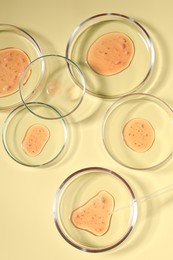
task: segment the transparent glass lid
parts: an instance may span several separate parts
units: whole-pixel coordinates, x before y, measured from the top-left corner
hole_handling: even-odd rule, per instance
[[[48,120],[37,117],[33,114],[28,112],[28,111],[24,105],[20,105],[20,106],[14,109],[7,117],[3,125],[2,135],[3,143],[5,149],[9,156],[14,160],[20,164],[27,166],[37,167],[46,165],[52,162],[56,159],[60,159],[63,153],[67,143],[68,139],[68,132],[67,125],[64,119],[56,120]],[[60,116],[60,114],[55,109],[48,105],[43,103],[39,103],[31,102],[26,105],[31,108],[34,113],[44,113],[46,117]]]
[[[41,56],[41,50],[39,46],[32,36],[22,29],[18,27],[12,25],[6,24],[0,24],[0,110],[9,110],[13,108],[22,103],[21,99],[19,94],[18,87],[20,76],[27,65],[33,60]]]
[[[81,71],[77,65],[72,61],[62,56],[58,55],[46,55],[41,57],[40,57],[30,63],[24,71],[20,79],[19,88],[21,98],[27,109],[34,114],[42,118],[49,119],[55,119],[64,117],[70,114],[76,110],[82,101],[85,93],[85,81]],[[56,110],[60,112],[50,116],[44,114],[43,111],[34,111],[31,107],[27,105],[27,100],[35,101],[44,103],[51,106]],[[29,73],[30,75],[26,82],[26,78]]]
[[[89,18],[79,24],[74,30],[70,36],[66,49],[66,56],[71,59],[82,68],[81,69],[85,76],[87,90],[89,93],[103,98],[110,99],[122,96],[133,92],[139,89],[149,76],[154,64],[154,49],[153,44],[148,33],[144,27],[132,18],[121,14],[111,13],[102,13]]]
[[[54,220],[58,230],[64,239],[73,246],[81,250],[89,252],[100,252],[107,251],[118,246],[120,244],[126,239],[132,230],[137,220],[137,206],[134,194],[130,186],[121,176],[110,170],[98,167],[87,168],[82,169],[74,173],[67,177],[58,189],[55,198],[53,208]],[[74,213],[78,218],[80,217],[82,222],[80,224],[85,226],[77,226],[73,219]],[[98,233],[102,229],[107,221],[106,228],[103,233]],[[127,205],[122,211],[116,211],[119,209]],[[96,224],[96,229],[92,232],[90,228],[95,228]],[[86,223],[89,223],[90,227],[86,227]],[[98,206],[98,208],[94,208],[94,204]]]
[[[164,101],[154,96],[147,94],[132,94],[121,98],[113,103],[106,113],[104,118],[102,130],[102,136],[105,147],[114,160],[127,167],[135,169],[146,169],[158,166],[165,161],[171,156],[173,149],[173,144],[171,140],[173,140],[173,111]]]

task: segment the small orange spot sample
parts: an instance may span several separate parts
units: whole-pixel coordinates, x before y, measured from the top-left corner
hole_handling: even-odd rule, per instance
[[[126,34],[117,32],[113,32],[111,33],[105,34],[98,38],[90,47],[88,52],[87,59],[89,65],[93,70],[99,74],[104,75],[112,75],[118,73],[127,68],[130,64],[133,58],[135,50],[134,45],[132,41]]]
[[[13,48],[8,48],[0,50],[0,97],[7,96],[16,92],[18,88],[19,80],[20,77],[23,71],[30,62],[30,60],[26,53],[19,49]],[[28,72],[25,77],[24,81],[26,82],[30,75],[30,72]]]
[[[60,86],[59,82],[55,81],[51,82],[48,84],[47,90],[47,93],[51,96],[56,96],[60,94],[61,87]]]
[[[152,126],[147,120],[140,118],[136,118],[127,122],[127,123],[123,129],[123,134],[124,140],[127,146],[136,152],[145,152],[150,149],[154,142],[155,138],[155,134],[154,130]]]
[[[26,154],[32,157],[36,156],[41,153],[50,136],[49,131],[45,126],[39,124],[35,124],[28,129],[26,133],[22,143],[22,147]]]
[[[109,228],[112,215],[114,208],[114,198],[108,192],[104,191],[100,191],[97,195],[90,199],[87,203],[73,211],[71,215],[71,220],[74,226],[80,229],[85,230],[97,236],[101,236],[107,232]]]

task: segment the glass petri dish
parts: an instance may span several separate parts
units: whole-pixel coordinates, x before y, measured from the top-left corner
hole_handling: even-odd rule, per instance
[[[34,167],[44,166],[52,162],[56,159],[60,159],[68,140],[68,132],[67,125],[64,119],[58,120],[47,120],[39,118],[28,112],[24,105],[20,105],[11,112],[10,113],[5,120],[2,129],[2,139],[4,147],[9,156],[18,163],[22,165]],[[47,139],[45,138],[43,148],[39,144],[38,148],[33,148],[35,152],[40,150],[40,153],[31,155],[28,149],[24,149],[23,144],[28,132],[30,128],[37,125],[43,127],[48,132]],[[43,103],[30,102],[26,105],[33,108],[31,109],[36,112],[44,112],[45,115],[52,116],[58,113],[55,109],[48,105]],[[38,147],[37,146],[39,138],[36,134],[30,135],[29,134],[26,140],[33,139],[37,139],[35,142],[31,140],[32,146]]]
[[[21,76],[19,84],[19,88],[20,96],[24,104],[28,110],[37,116],[46,119],[57,119],[68,116],[78,108],[82,101],[85,93],[85,81],[82,73],[79,68],[74,62],[70,60],[65,57],[58,55],[51,54],[49,55],[41,56],[30,63],[23,72]],[[44,115],[41,111],[37,111],[33,110],[31,106],[28,106],[26,101],[30,97],[32,97],[31,100],[37,102],[41,102],[51,106],[61,113],[55,113],[52,115]],[[25,83],[25,78],[28,73],[30,73],[29,79]]]
[[[53,206],[53,213],[56,226],[61,235],[69,244],[78,249],[87,252],[91,252],[95,253],[107,251],[117,247],[119,245],[128,237],[136,223],[138,212],[135,196],[129,184],[119,175],[108,169],[97,167],[92,167],[79,170],[67,177],[60,186],[57,191]],[[115,205],[108,231],[101,236],[97,236],[85,230],[80,229],[74,226],[71,221],[71,214],[74,209],[78,208],[89,200],[99,192],[104,190],[111,194],[115,201]]]
[[[114,102],[112,106],[109,108],[104,117],[102,129],[102,138],[106,149],[113,159],[122,165],[129,168],[138,169],[147,169],[159,166],[164,162],[168,160],[172,153],[173,149],[173,145],[170,141],[173,137],[173,112],[171,108],[163,101],[157,97],[147,94],[134,93],[121,98]],[[124,129],[128,122],[133,122],[130,120],[136,120],[141,119],[149,123],[153,130],[154,136],[149,141],[150,146],[147,150],[142,152],[137,149],[132,149],[132,146],[129,146],[123,133]],[[128,134],[134,134],[134,138],[138,138],[136,145],[140,144],[145,145],[146,140],[141,128],[138,128],[139,134],[133,133]],[[151,133],[149,131],[149,138],[151,137]]]
[[[153,68],[155,57],[155,53],[152,41],[148,33],[144,27],[132,18],[122,14],[112,13],[103,13],[91,17],[80,23],[74,30],[70,36],[66,49],[66,57],[72,59],[75,63],[79,65],[82,71],[85,76],[87,92],[102,98],[109,99],[120,97],[138,90],[148,78]],[[89,49],[96,40],[100,37],[107,34],[111,33],[113,32],[118,33],[122,33],[129,37],[133,43],[134,47],[134,55],[132,60],[128,67],[120,72],[109,76],[102,75],[94,71],[88,63],[87,57]]]
[[[1,69],[0,78],[0,110],[9,110],[22,103],[19,93],[18,88],[18,84],[16,84],[16,88],[13,93],[7,92],[5,96],[2,91],[12,84],[14,84],[10,81],[7,78],[3,84],[4,78],[3,72],[5,69],[5,78],[7,77],[7,73],[9,73],[11,79],[12,79],[15,71],[20,67],[17,66],[22,64],[22,60],[21,59],[16,61],[16,65],[15,63],[9,63],[9,70],[7,71],[5,67],[8,61],[10,62],[10,56],[5,56],[4,52],[7,51],[11,50],[11,52],[14,52],[14,50],[17,50],[24,55],[27,60],[28,58],[28,63],[33,60],[40,56],[41,56],[41,50],[39,46],[35,40],[29,33],[18,27],[8,24],[0,24],[0,71]],[[22,73],[23,69],[21,69],[20,74]]]

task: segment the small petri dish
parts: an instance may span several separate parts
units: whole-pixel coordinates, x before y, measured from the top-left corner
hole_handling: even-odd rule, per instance
[[[147,169],[159,166],[164,162],[168,160],[172,154],[173,149],[173,145],[171,141],[173,137],[173,112],[169,105],[159,98],[148,94],[134,93],[121,98],[114,102],[112,106],[109,108],[104,117],[102,129],[102,137],[105,148],[115,161],[126,167],[134,169]],[[130,132],[128,133],[134,145],[139,147],[133,149],[133,146],[129,145],[130,143],[129,139],[125,137],[124,132],[125,127],[133,121],[144,122],[144,125],[140,124],[134,128],[132,127]],[[140,147],[144,147],[145,145],[149,148],[145,150],[141,150]],[[149,128],[147,128],[148,124]]]
[[[85,76],[87,92],[96,96],[107,99],[112,99],[126,95],[138,90],[148,78],[154,65],[155,55],[154,47],[151,39],[145,28],[138,22],[132,18],[122,14],[114,13],[103,13],[91,17],[80,23],[74,30],[70,36],[66,49],[66,57],[73,60],[77,64],[78,64]],[[134,48],[134,54],[129,66],[128,66],[120,72],[109,75],[105,75],[98,73],[98,71],[93,70],[88,61],[88,54],[91,47],[101,37],[102,37],[111,33],[117,33],[125,35],[132,41]],[[108,56],[108,53],[112,57],[116,51],[111,53],[112,47],[102,42],[106,46],[99,51]],[[110,66],[111,64],[122,62],[116,58],[112,60],[108,57],[103,59],[102,64],[110,60]],[[94,53],[95,57],[99,54],[98,53]]]
[[[30,63],[23,72],[21,76],[19,84],[19,88],[20,96],[24,104],[29,111],[35,115],[41,118],[48,119],[57,119],[68,116],[78,108],[82,101],[84,97],[85,91],[85,81],[82,73],[78,66],[72,61],[63,56],[51,54],[49,55],[41,56]],[[61,113],[55,113],[52,115],[44,115],[41,111],[37,111],[33,110],[31,106],[28,106],[26,101],[30,97],[31,101],[44,103],[51,106],[55,109]],[[26,74],[27,76],[30,72],[30,78],[25,83]]]
[[[21,104],[22,102],[20,98],[19,92],[18,90],[19,76],[22,72],[25,67],[33,60],[41,56],[41,50],[38,44],[32,36],[27,32],[20,28],[13,25],[7,24],[0,24],[0,83],[0,110],[9,110]],[[10,91],[11,88],[14,91]],[[22,60],[25,59],[25,62]]]
[[[52,162],[56,159],[60,159],[66,146],[68,139],[68,130],[66,122],[64,119],[58,120],[46,120],[35,116],[27,110],[23,104],[22,104],[9,113],[9,114],[5,120],[2,129],[2,139],[4,147],[7,153],[13,160],[22,165],[34,167],[44,166]],[[31,109],[36,112],[36,113],[40,111],[48,116],[52,116],[58,113],[55,109],[48,105],[43,103],[30,102],[26,105],[33,108]],[[43,137],[45,141],[43,143],[38,136],[41,134],[35,132],[34,134],[28,134],[33,126],[41,126],[48,133],[46,138]],[[24,139],[25,141],[27,136],[27,149],[25,148],[26,142],[24,147]],[[31,155],[31,147],[33,150]],[[38,152],[36,155],[36,151]]]
[[[129,236],[136,223],[138,212],[137,204],[134,193],[128,183],[119,175],[108,169],[97,167],[91,167],[78,170],[65,179],[58,189],[56,195],[53,206],[53,213],[56,226],[61,235],[69,244],[78,249],[87,252],[97,253],[107,251],[117,247],[119,245]],[[97,236],[85,230],[77,228],[71,221],[71,213],[89,200],[98,193],[103,190],[111,194],[115,202],[114,209],[108,231],[101,236]]]

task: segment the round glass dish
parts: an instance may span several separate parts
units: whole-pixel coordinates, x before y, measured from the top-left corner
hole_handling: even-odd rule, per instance
[[[71,59],[77,64],[78,64],[85,76],[87,91],[91,94],[108,99],[116,98],[133,92],[139,89],[149,76],[154,64],[155,54],[153,44],[148,33],[143,26],[132,18],[121,14],[113,13],[103,13],[91,17],[82,22],[75,28],[70,37],[66,49],[66,56]],[[100,37],[111,32],[122,33],[129,37],[133,43],[134,47],[134,56],[129,66],[120,72],[113,75],[106,76],[97,73],[89,66],[87,57],[89,48]]]
[[[146,169],[158,166],[165,161],[171,156],[173,149],[173,143],[170,141],[173,140],[173,111],[165,102],[158,98],[154,96],[147,94],[142,94],[136,93],[121,98],[113,103],[106,113],[104,118],[102,130],[102,136],[104,144],[108,152],[112,157],[116,161],[121,164],[129,168],[138,169]],[[137,120],[143,120],[149,123],[153,130],[154,134],[153,143],[149,149],[144,152],[140,152],[130,148],[126,143],[123,132],[126,125],[132,120]],[[145,136],[143,135],[142,128],[138,128],[139,133],[130,133],[135,135],[131,138],[136,138],[138,145],[138,141],[144,144]],[[138,137],[141,139],[137,139]]]
[[[70,244],[76,248],[88,252],[102,252],[110,250],[118,246],[128,237],[136,223],[138,210],[137,208],[137,204],[134,193],[128,183],[120,176],[114,172],[108,169],[97,167],[92,167],[90,168],[85,168],[75,172],[65,179],[58,189],[56,195],[53,206],[54,221],[58,230],[64,239]],[[83,205],[101,191],[106,191],[112,196],[115,201],[115,203],[108,231],[100,237],[84,230],[78,228],[71,222],[71,215],[73,211]],[[117,210],[122,208],[124,210]]]
[[[2,132],[2,138],[5,149],[9,156],[14,160],[20,164],[27,166],[37,167],[46,165],[52,162],[57,158],[59,159],[62,154],[67,143],[67,138],[68,134],[67,125],[64,119],[58,120],[46,120],[35,116],[26,109],[24,105],[20,105],[20,106],[14,109],[7,117],[3,125]],[[39,141],[38,134],[35,133],[31,135],[27,134],[29,130],[34,126],[41,126],[48,131],[48,136],[46,141],[44,145],[38,154],[32,156],[27,152],[28,148],[23,149],[26,145],[26,141],[24,147],[24,140],[31,140],[32,147],[36,152],[35,148]],[[33,112],[41,112],[48,116],[53,116],[59,112],[47,104],[39,103],[32,102],[27,104],[28,107],[32,107]],[[33,138],[36,141],[32,141]]]
[[[38,58],[30,63],[23,72],[20,79],[19,86],[20,95],[23,102],[28,110],[37,116],[46,119],[56,119],[64,117],[70,114],[76,110],[82,101],[85,93],[85,81],[82,73],[79,68],[74,62],[70,60],[65,57],[58,55],[46,55]],[[30,105],[29,107],[25,101],[32,96],[32,101],[41,102],[51,106],[55,109],[61,112],[50,116],[44,114],[39,111],[34,111]],[[29,79],[25,83],[25,77],[30,73]]]
[[[2,54],[5,50],[11,50],[13,51],[17,49],[24,53],[27,57],[29,61],[27,62],[29,62],[35,59],[40,56],[41,56],[41,50],[39,46],[32,36],[21,28],[12,25],[6,24],[0,24],[0,57],[2,57]],[[22,103],[20,97],[19,93],[17,88],[15,92],[4,96],[0,96],[0,110],[9,110]],[[1,77],[3,77],[3,72],[5,64],[7,57],[4,57],[4,59],[2,58],[0,64],[1,74],[0,72]],[[10,73],[14,73],[15,69],[13,67],[18,67],[17,61],[16,64],[12,64],[12,68]],[[4,78],[0,78],[1,89],[2,88],[6,88],[6,83],[4,86],[1,84],[3,79]],[[10,78],[12,78],[13,74],[10,74]],[[20,62],[21,64],[21,59]]]

